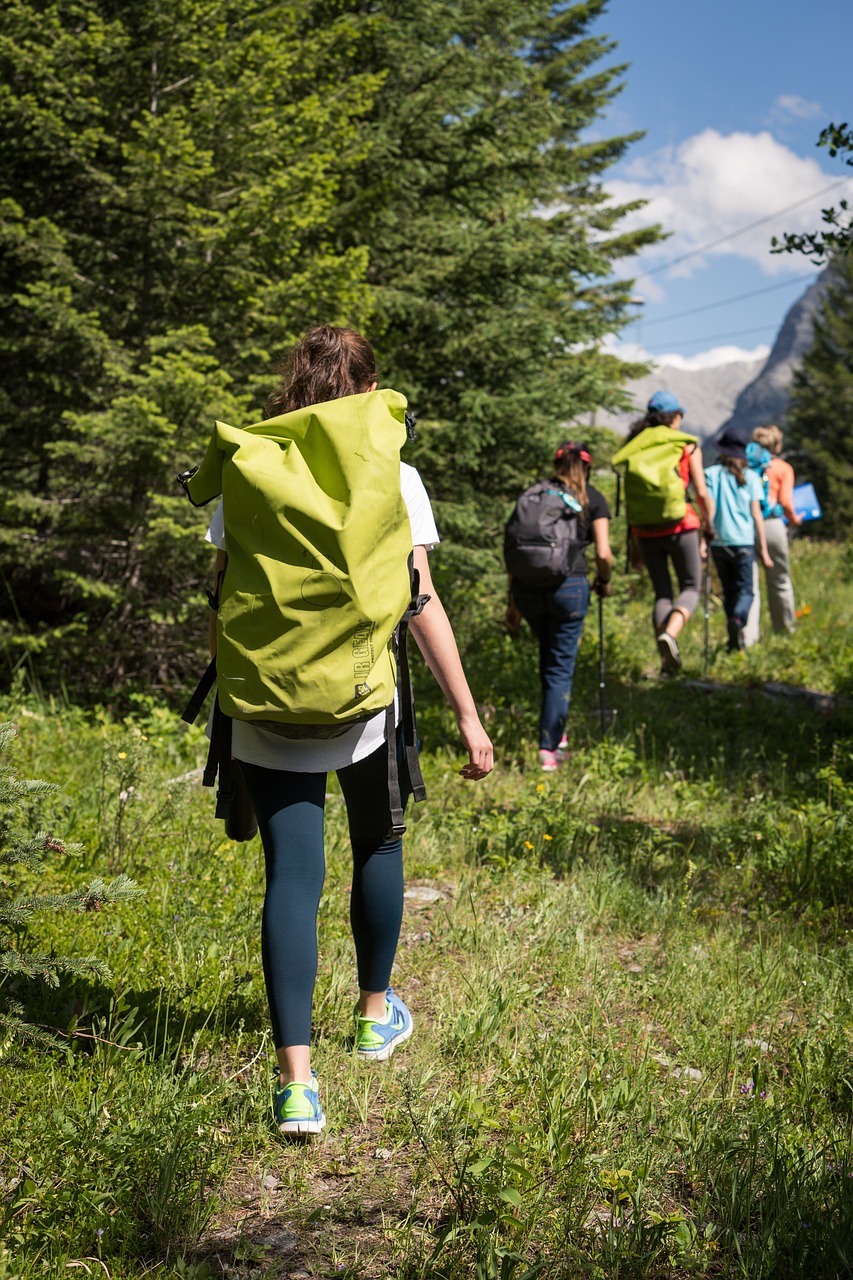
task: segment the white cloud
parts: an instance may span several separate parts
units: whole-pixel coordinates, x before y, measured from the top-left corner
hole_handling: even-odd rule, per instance
[[[656,368],[666,367],[684,370],[700,370],[736,362],[757,362],[766,360],[771,351],[767,344],[761,344],[751,349],[730,345],[719,346],[690,356],[684,356],[677,353],[651,354],[640,344],[620,341],[611,336],[603,345],[604,350],[626,361],[649,362]]]
[[[797,95],[780,95],[775,101],[772,115],[777,118],[792,118],[802,120],[821,118],[825,115],[820,103],[808,101]]]
[[[626,230],[659,222],[672,234],[668,240],[643,253],[642,260],[647,269],[693,253],[697,255],[668,269],[669,277],[688,277],[712,258],[729,254],[751,261],[769,275],[803,270],[803,260],[795,255],[770,255],[771,236],[818,228],[822,208],[853,192],[853,178],[830,193],[825,189],[843,176],[824,173],[816,159],[800,157],[767,132],[723,134],[708,128],[701,133],[630,163],[622,170],[624,177],[610,179],[606,188],[618,203],[646,199],[646,208],[627,216],[622,225]],[[648,282],[637,273],[637,292],[642,294]]]
[[[736,362],[757,362],[766,360],[770,352],[770,347],[764,343],[750,350],[733,345],[721,346],[687,357],[674,353],[661,355],[654,358],[656,365],[686,370],[696,370],[710,368]]]

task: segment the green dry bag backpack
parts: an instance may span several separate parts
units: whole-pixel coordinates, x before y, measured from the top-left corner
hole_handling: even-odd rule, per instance
[[[192,503],[199,507],[222,495],[227,564],[217,601],[217,655],[215,661],[218,711],[225,717],[258,722],[289,737],[332,737],[384,710],[389,724],[389,758],[397,756],[393,748],[394,704],[401,650],[399,627],[424,605],[411,572],[411,526],[400,486],[400,451],[407,438],[406,399],[394,390],[383,390],[323,402],[239,429],[217,421],[201,466],[178,477]],[[220,816],[225,817],[231,798],[223,784],[231,743],[223,743],[210,769],[220,768]],[[184,715],[191,720],[199,709],[202,685]],[[414,724],[407,728],[406,749],[414,748]]]
[[[615,468],[624,468],[617,473],[624,478],[628,525],[644,528],[662,528],[681,521],[686,511],[686,490],[679,468],[684,446],[697,444],[697,438],[665,426],[644,428],[613,455],[612,462]]]

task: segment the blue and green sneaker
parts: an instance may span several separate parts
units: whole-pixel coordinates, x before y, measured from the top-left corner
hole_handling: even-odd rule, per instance
[[[386,1017],[380,1021],[360,1016],[356,1008],[356,1021],[355,1044],[356,1053],[362,1058],[383,1061],[390,1057],[394,1050],[412,1035],[413,1021],[410,1013],[403,1001],[389,987],[386,994]]]
[[[316,1073],[312,1070],[310,1083],[294,1081],[282,1087],[276,1075],[273,1093],[273,1105],[276,1124],[281,1133],[298,1136],[320,1134],[326,1123],[319,1097],[319,1085]]]

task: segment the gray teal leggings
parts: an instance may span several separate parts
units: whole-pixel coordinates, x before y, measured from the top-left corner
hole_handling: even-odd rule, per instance
[[[692,615],[700,599],[702,582],[702,568],[698,530],[689,530],[680,533],[658,537],[642,537],[637,539],[643,559],[648,569],[654,590],[653,622],[656,634],[663,629],[672,610],[677,607],[688,618]],[[674,596],[670,562],[678,583],[678,594]]]

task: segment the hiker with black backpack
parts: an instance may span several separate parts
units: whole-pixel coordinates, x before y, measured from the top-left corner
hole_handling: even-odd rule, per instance
[[[652,620],[663,676],[677,672],[682,667],[678,638],[698,604],[702,585],[702,560],[707,553],[699,534],[713,538],[714,504],[707,491],[701,451],[697,438],[680,431],[685,411],[675,394],[658,390],[648,402],[646,415],[632,424],[625,443],[612,458],[614,466],[624,465],[630,558],[635,567],[646,564],[654,592]],[[700,511],[695,510],[686,494],[691,485]],[[672,571],[677,579],[678,591],[673,590]]]
[[[523,616],[539,643],[539,668],[541,692],[539,727],[539,766],[545,772],[555,772],[565,761],[568,750],[566,727],[577,654],[590,598],[585,549],[593,545],[596,569],[593,588],[600,597],[611,595],[612,554],[609,539],[610,510],[605,498],[588,480],[592,460],[589,450],[572,440],[564,442],[555,452],[552,478],[529,487],[520,497],[505,528],[504,555],[509,578],[509,600],[505,619],[509,630],[516,631]]]
[[[235,757],[259,824],[267,871],[262,926],[262,959],[278,1064],[273,1093],[274,1121],[284,1135],[318,1134],[326,1124],[310,1052],[312,1005],[318,959],[317,916],[324,880],[324,806],[328,771],[336,771],[346,807],[354,866],[350,906],[360,988],[354,1023],[354,1049],[363,1060],[384,1061],[413,1033],[411,1013],[389,984],[403,912],[402,820],[408,796],[422,798],[412,706],[396,685],[405,665],[404,629],[408,625],[457,719],[468,762],[459,770],[464,779],[483,779],[493,768],[493,747],[478,717],[447,616],[431,581],[427,552],[439,541],[427,492],[416,470],[399,459],[408,423],[403,396],[377,387],[376,357],[368,340],[354,330],[326,326],[310,330],[286,360],[280,385],[267,401],[265,421],[239,431],[219,422],[201,468],[180,478],[196,506],[223,495],[206,537],[217,547],[214,595],[219,719],[228,723],[229,745],[219,763],[220,773]]]

